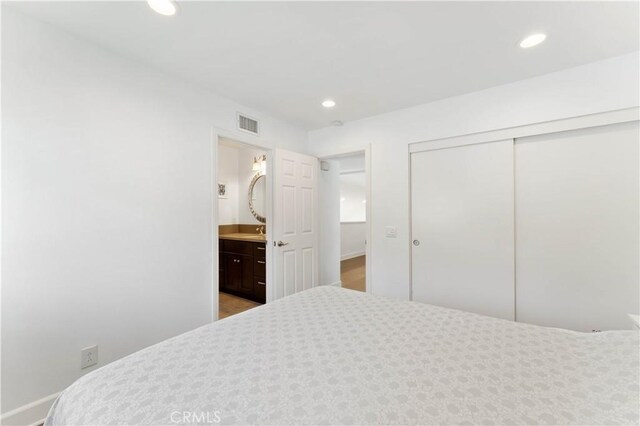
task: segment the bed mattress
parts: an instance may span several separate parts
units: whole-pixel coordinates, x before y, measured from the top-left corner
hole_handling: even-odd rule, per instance
[[[45,425],[226,424],[325,424],[637,424],[639,420],[639,336],[637,331],[615,331],[589,334],[517,323],[420,303],[394,300],[334,287],[322,287],[305,291],[194,330],[132,354],[82,377],[60,395],[49,414]]]

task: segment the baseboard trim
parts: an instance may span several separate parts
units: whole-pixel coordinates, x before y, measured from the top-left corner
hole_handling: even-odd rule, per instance
[[[341,261],[362,256],[366,255],[366,251],[360,251],[362,252],[357,252],[349,253],[341,255]]]
[[[51,407],[56,399],[60,395],[60,391],[5,413],[0,416],[0,424],[9,426],[23,426],[36,425],[43,423]]]
[[[333,283],[327,285],[331,286],[342,287],[342,283],[340,280]]]

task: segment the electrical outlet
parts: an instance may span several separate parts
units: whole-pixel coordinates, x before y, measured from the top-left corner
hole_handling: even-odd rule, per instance
[[[82,369],[98,364],[98,345],[93,345],[95,346],[88,347],[81,350],[81,369]]]

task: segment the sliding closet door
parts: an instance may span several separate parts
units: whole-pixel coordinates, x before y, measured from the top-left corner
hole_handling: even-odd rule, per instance
[[[413,153],[411,157],[412,213],[412,300],[514,320],[514,258],[513,139],[489,143]]]
[[[634,122],[518,139],[515,144],[516,228],[516,313],[518,321],[583,331],[632,328],[627,313],[638,313],[639,296],[639,152],[638,123]]]

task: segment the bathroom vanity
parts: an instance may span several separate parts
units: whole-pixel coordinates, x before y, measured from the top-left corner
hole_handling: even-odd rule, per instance
[[[256,228],[256,225],[226,225],[227,229],[221,229],[219,236],[219,290],[258,302],[265,303],[266,299],[266,241],[264,236],[257,233],[252,233],[244,227]],[[238,229],[228,228],[232,226]]]

